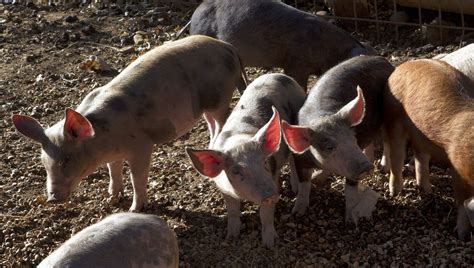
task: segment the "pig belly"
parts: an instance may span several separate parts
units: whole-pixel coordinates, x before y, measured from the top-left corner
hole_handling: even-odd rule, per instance
[[[193,110],[192,95],[184,95],[179,98],[179,103],[175,102],[162,102],[158,104],[159,108],[155,115],[152,115],[141,122],[142,125],[148,135],[155,144],[160,144],[169,142],[189,132],[195,124],[199,121],[202,111],[197,111],[195,106]]]
[[[437,146],[434,142],[430,140],[414,125],[410,123],[409,130],[409,137],[412,147],[417,150],[430,154],[430,161],[436,164],[441,167],[446,168],[450,166],[450,162],[446,153],[443,148]]]

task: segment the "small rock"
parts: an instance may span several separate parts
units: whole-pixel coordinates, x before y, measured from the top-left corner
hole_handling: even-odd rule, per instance
[[[143,43],[144,39],[142,35],[140,34],[136,34],[133,36],[133,40],[136,45],[138,45],[142,43]]]
[[[78,17],[74,15],[68,15],[70,16],[66,16],[64,20],[65,20],[65,22],[69,23],[73,23],[78,21]]]
[[[96,33],[96,29],[91,25],[86,25],[88,26],[83,27],[80,32],[84,35],[86,36]]]

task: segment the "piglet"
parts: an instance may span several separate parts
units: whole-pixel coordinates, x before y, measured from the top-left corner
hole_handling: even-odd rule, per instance
[[[453,52],[449,54],[444,54],[433,58],[435,59],[439,59],[448,63],[457,69],[462,72],[472,80],[474,80],[474,44],[470,44]]]
[[[361,43],[346,32],[321,18],[306,12],[301,11],[279,1],[269,0],[205,0],[198,7],[192,16],[190,26],[190,33],[208,35],[231,43],[238,49],[244,65],[270,68],[275,67],[283,68],[287,74],[295,79],[306,91],[308,78],[310,74],[320,75],[343,60],[362,54],[376,54],[373,49]]]
[[[429,164],[430,160],[441,166],[450,167],[452,171],[455,194],[458,206],[457,230],[459,239],[468,240],[470,236],[470,226],[469,217],[473,218],[474,206],[470,198],[474,196],[474,82],[461,72],[446,63],[441,61],[424,59],[406,62],[398,67],[389,78],[388,87],[384,95],[384,127],[386,131],[386,143],[388,147],[390,167],[390,191],[392,195],[397,195],[402,190],[403,182],[402,172],[406,145],[409,140],[414,153],[416,178],[423,188],[429,188]]]
[[[237,237],[240,231],[240,206],[241,200],[248,200],[260,206],[260,217],[262,225],[262,241],[265,246],[272,247],[277,235],[274,226],[274,215],[275,205],[279,199],[279,176],[282,165],[286,162],[289,155],[289,150],[281,139],[280,118],[293,123],[298,111],[304,102],[305,94],[302,88],[291,78],[282,74],[268,74],[259,77],[247,87],[222,129],[207,150],[199,150],[188,148],[186,150],[194,166],[200,174],[212,179],[223,193],[228,212],[228,238]]]
[[[122,173],[123,161],[127,161],[130,167],[134,194],[130,211],[141,210],[147,202],[146,188],[153,145],[169,142],[188,132],[198,121],[201,115],[214,117],[213,124],[222,126],[228,114],[229,105],[234,89],[239,85],[244,88],[241,65],[236,49],[227,43],[206,36],[194,36],[163,45],[148,52],[137,59],[106,85],[90,92],[76,109],[66,109],[65,118],[46,130],[32,117],[21,115],[13,115],[12,121],[19,132],[41,144],[42,148],[41,158],[47,172],[47,188],[48,202],[61,202],[66,200],[82,178],[90,174],[99,166],[108,164],[110,179],[109,192],[112,197],[117,197],[123,188]]]
[[[292,212],[298,215],[304,214],[309,204],[309,199],[312,171],[316,168],[322,171],[315,177],[323,178],[333,173],[346,177],[346,220],[351,220],[357,223],[358,217],[369,217],[375,208],[376,201],[379,195],[367,187],[359,184],[359,180],[373,169],[373,165],[361,151],[370,145],[380,132],[383,116],[382,96],[386,81],[395,68],[387,60],[378,56],[358,56],[345,61],[326,72],[310,91],[305,103],[298,114],[298,125],[291,125],[286,122],[282,122],[284,137],[290,149],[298,155],[295,159],[299,180],[298,195]]]
[[[90,267],[178,267],[179,261],[179,255],[178,244],[175,233],[171,230],[165,222],[155,215],[150,215],[134,213],[117,213],[107,217],[101,221],[86,228],[73,236],[39,264],[38,268],[63,267],[75,268]]]

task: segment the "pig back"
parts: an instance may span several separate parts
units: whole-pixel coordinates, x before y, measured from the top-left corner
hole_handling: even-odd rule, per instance
[[[299,113],[299,124],[309,125],[320,120],[321,117],[337,113],[341,108],[355,98],[358,95],[356,89],[358,84],[363,91],[365,102],[365,115],[362,123],[355,127],[355,131],[359,146],[363,148],[369,144],[379,132],[383,119],[383,92],[389,76],[393,72],[394,68],[387,60],[379,56],[358,56],[343,62],[326,72],[310,91],[306,101]]]
[[[151,139],[155,143],[167,142],[184,134],[194,125],[204,111],[213,111],[221,109],[229,104],[233,92],[241,79],[241,67],[238,55],[234,47],[228,43],[204,36],[193,36],[160,46],[148,52],[133,62],[108,84],[90,96],[78,107],[78,111],[88,117],[112,118],[116,121],[125,120],[118,126],[135,122],[130,128],[143,130]]]
[[[291,123],[296,121],[297,114],[304,102],[305,98],[305,93],[295,80],[288,76],[283,74],[267,74],[259,77],[249,85],[242,96],[229,117],[224,127],[224,131],[230,127],[238,131],[247,132],[251,129],[255,132],[269,121],[273,114],[272,105],[278,110],[281,120],[285,120]]]
[[[440,59],[448,63],[463,73],[472,80],[474,80],[474,44],[470,44],[447,55]]]
[[[192,16],[190,34],[209,34],[232,44],[238,49],[245,66],[282,67],[298,66],[306,71],[309,69],[318,75],[348,57],[352,49],[357,48],[364,49],[363,45],[347,33],[317,16],[301,11],[278,1],[263,1],[247,0],[239,1],[222,0],[218,1],[205,1]]]
[[[133,213],[118,213],[108,217],[100,222],[86,228],[75,235],[56,250],[42,262],[38,267],[133,267],[133,265],[152,267],[178,267],[178,246],[175,234],[158,216]]]

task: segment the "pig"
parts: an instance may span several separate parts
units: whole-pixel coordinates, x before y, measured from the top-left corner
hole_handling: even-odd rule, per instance
[[[474,82],[461,72],[444,62],[435,60],[423,59],[406,62],[399,66],[389,78],[387,89],[384,94],[384,126],[390,166],[390,194],[397,195],[402,190],[403,182],[402,172],[405,155],[405,146],[409,140],[414,153],[416,178],[419,183],[427,183],[423,187],[429,187],[429,162],[432,161],[443,167],[449,167],[453,176],[454,190],[458,206],[458,213],[456,226],[458,237],[464,240],[468,240],[470,236],[470,227],[469,216],[472,220],[474,206],[467,200],[474,196]]]
[[[292,152],[296,154],[295,162],[299,183],[296,202],[292,214],[303,215],[308,207],[311,184],[311,173],[315,168],[320,169],[317,179],[324,178],[332,172],[347,178],[345,190],[346,198],[346,220],[353,220],[356,224],[359,217],[370,217],[379,195],[367,187],[359,184],[359,180],[373,169],[373,165],[366,157],[361,150],[371,145],[375,137],[379,135],[383,117],[382,95],[387,79],[395,68],[385,59],[378,56],[359,56],[347,60],[332,68],[321,77],[310,91],[306,100],[298,115],[298,125],[292,125],[283,120],[282,125],[285,140]]]
[[[293,79],[283,74],[268,74],[259,77],[248,86],[223,127],[207,150],[202,150],[187,148],[186,151],[194,166],[198,172],[214,181],[223,194],[228,213],[228,229],[227,238],[233,238],[238,236],[240,231],[240,200],[248,200],[260,206],[260,216],[262,227],[262,243],[268,247],[272,247],[277,235],[274,226],[274,216],[275,204],[279,199],[279,179],[280,169],[289,156],[289,151],[281,138],[280,118],[292,122],[296,119],[297,113],[304,102],[305,92]],[[290,163],[293,170],[295,165]]]
[[[470,44],[449,54],[441,54],[432,58],[434,59],[438,59],[446,62],[457,69],[462,72],[468,77],[472,80],[474,80],[474,44]],[[387,145],[384,145],[384,150],[383,157],[381,161],[382,170],[386,173],[390,172],[390,167],[387,160],[388,158]],[[421,190],[426,193],[431,193],[432,191],[429,181],[416,181]],[[410,160],[410,164],[412,163]],[[420,178],[421,180],[424,178]]]
[[[97,223],[87,227],[74,235],[39,264],[38,268],[63,267],[76,268],[83,267],[178,267],[179,261],[179,255],[178,244],[175,233],[168,227],[167,223],[160,219],[158,216],[126,212],[128,213],[117,213],[109,216]]]
[[[439,59],[448,63],[463,73],[472,80],[474,80],[474,44],[470,44],[451,53],[446,55],[441,55],[433,58],[435,59]]]
[[[242,59],[244,66],[253,66],[269,68],[276,67],[283,68],[286,74],[294,78],[306,91],[308,78],[310,74],[320,75],[330,68],[344,60],[362,54],[375,54],[374,50],[368,46],[361,43],[343,30],[316,16],[299,10],[285,4],[280,1],[268,0],[204,0],[193,13],[190,25],[190,34],[203,34],[229,42],[237,48]]]
[[[12,120],[14,125],[19,132],[41,144],[42,150],[41,158],[47,172],[47,188],[48,202],[64,202],[82,178],[93,172],[98,166],[107,164],[111,178],[108,191],[112,197],[117,197],[123,188],[122,172],[123,161],[127,161],[130,167],[134,194],[130,211],[139,211],[147,204],[146,187],[153,145],[169,142],[188,132],[198,121],[201,115],[214,117],[213,124],[222,125],[229,113],[229,105],[234,90],[238,85],[243,91],[245,83],[242,74],[243,70],[236,50],[232,45],[206,36],[193,36],[157,47],[137,59],[106,85],[95,89],[86,96],[76,110],[66,108],[64,119],[45,130],[34,118],[23,115],[13,115]]]

